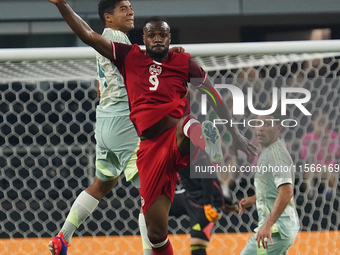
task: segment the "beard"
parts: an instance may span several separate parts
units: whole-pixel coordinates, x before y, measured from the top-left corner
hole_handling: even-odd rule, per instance
[[[147,55],[151,58],[157,61],[158,60],[164,59],[167,55],[169,50],[169,47],[166,47],[161,50],[154,51],[152,48],[148,48],[147,46],[146,51]]]

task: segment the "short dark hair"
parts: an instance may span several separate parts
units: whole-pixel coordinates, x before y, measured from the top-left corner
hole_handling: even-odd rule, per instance
[[[164,17],[160,16],[151,16],[153,17],[149,17],[144,23],[143,28],[143,30],[146,25],[147,24],[153,22],[161,22],[159,21],[167,23],[169,26],[170,28],[170,24],[169,23]]]
[[[269,116],[273,116],[274,118],[275,119],[279,119],[281,123],[282,120],[281,109],[280,107],[277,107],[275,111],[272,113],[267,115]],[[267,106],[263,107],[259,109],[256,110],[259,110],[264,111],[262,110],[267,110],[271,109],[271,106]]]
[[[105,13],[110,13],[111,15],[119,2],[124,1],[122,0],[100,0],[99,4],[98,5],[98,14],[100,18],[105,25],[105,21],[106,23],[104,16]]]

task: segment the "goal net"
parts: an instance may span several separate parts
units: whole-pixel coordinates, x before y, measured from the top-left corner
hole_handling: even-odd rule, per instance
[[[1,169],[0,182],[0,227],[0,254],[46,254],[48,240],[51,236],[56,235],[64,222],[72,204],[79,193],[93,182],[94,174],[95,142],[94,138],[95,110],[97,104],[95,52],[88,48],[57,49],[0,50],[0,88],[1,92],[0,111],[0,165]],[[310,92],[312,98],[303,106],[314,116],[307,116],[296,106],[287,107],[287,119],[296,120],[296,127],[288,120],[281,133],[296,167],[295,197],[302,230],[288,254],[335,254],[340,248],[338,232],[340,224],[338,183],[339,179],[339,148],[340,100],[339,68],[340,46],[339,41],[307,42],[299,42],[187,45],[182,45],[208,73],[211,79],[218,83],[235,85],[246,94],[249,87],[253,89],[252,101],[255,107],[267,106],[273,102],[272,89],[285,87],[304,88]],[[98,208],[75,233],[70,250],[74,254],[142,254],[137,220],[140,206],[138,191],[122,177],[115,189],[100,202]],[[239,254],[257,224],[256,207],[251,207],[248,214],[240,216],[236,213],[224,214],[213,230],[214,234],[208,249],[209,254]],[[254,193],[253,173],[220,173],[221,181],[235,202]],[[180,217],[170,217],[169,230],[177,254],[190,254],[189,243],[189,218],[184,215]],[[220,128],[225,154],[223,165],[231,165],[238,169],[256,164],[256,158],[249,160],[242,154],[237,157],[233,155],[230,138],[225,128],[222,124]],[[254,131],[247,121],[256,118],[249,109],[245,98],[245,115],[234,115],[237,126],[246,137],[256,143]],[[206,115],[201,115],[199,103],[195,98],[192,102],[192,111],[202,120],[215,117],[213,111],[209,107]],[[232,94],[227,90],[220,90],[222,97],[230,108],[235,108]],[[319,140],[308,138],[308,133],[315,132],[317,126],[322,129]],[[286,99],[301,99],[301,94],[289,93]]]

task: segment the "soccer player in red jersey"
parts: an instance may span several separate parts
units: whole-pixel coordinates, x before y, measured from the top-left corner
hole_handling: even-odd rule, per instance
[[[169,24],[159,17],[150,18],[145,24],[143,38],[147,50],[141,50],[137,44],[132,46],[111,42],[92,30],[70,7],[65,0],[48,0],[56,5],[66,22],[83,42],[91,46],[104,56],[110,59],[120,71],[125,81],[131,111],[130,117],[141,139],[140,148],[137,154],[137,165],[141,182],[141,188],[142,206],[145,217],[149,239],[152,245],[153,254],[166,255],[173,254],[172,246],[167,237],[168,227],[168,215],[175,189],[178,171],[189,163],[190,141],[182,132],[182,124],[180,120],[183,116],[183,109],[185,105],[187,89],[184,84],[192,78],[201,78],[201,85],[209,82],[205,73],[191,58],[189,54],[168,52],[171,37]],[[227,127],[233,138],[233,145],[236,152],[240,148],[249,156],[255,154],[256,148],[232,126]],[[215,108],[216,113],[223,119],[232,119],[224,104]]]

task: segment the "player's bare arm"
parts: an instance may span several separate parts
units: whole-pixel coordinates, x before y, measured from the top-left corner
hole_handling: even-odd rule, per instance
[[[99,34],[92,30],[86,22],[79,16],[75,13],[65,0],[47,0],[56,5],[59,11],[69,26],[80,39],[86,44],[92,47],[96,50],[102,55],[108,58],[108,59],[112,59],[112,49],[111,42]]]
[[[279,218],[285,209],[289,202],[293,196],[293,188],[292,184],[287,183],[278,187],[279,193],[276,199],[275,200],[272,210],[266,220],[264,224],[258,232],[256,238],[257,243],[258,241],[258,247],[260,247],[260,243],[261,241],[263,246],[266,250],[268,247],[268,242],[265,242],[266,238],[273,244],[272,238],[271,235],[272,231],[272,227],[274,224]]]

